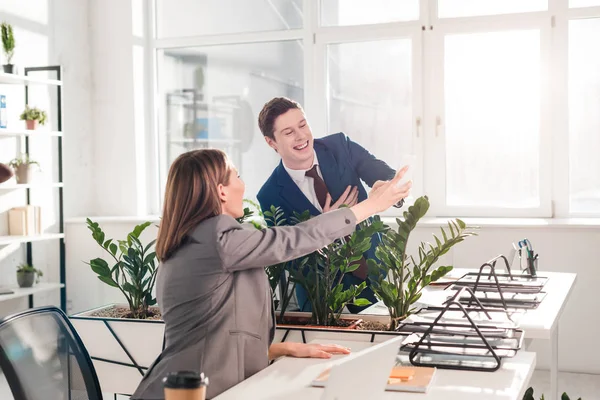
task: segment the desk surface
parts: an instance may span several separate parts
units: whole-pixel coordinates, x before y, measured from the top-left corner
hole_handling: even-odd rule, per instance
[[[539,271],[538,274],[549,278],[543,290],[547,293],[546,296],[537,309],[527,311],[521,319],[520,324],[521,328],[525,330],[526,339],[549,339],[559,320],[565,305],[571,293],[577,275],[573,273],[562,273]],[[388,315],[387,309],[381,301],[364,310],[360,314]],[[455,269],[448,275],[451,277],[458,277],[475,270],[461,269]],[[439,293],[444,289],[439,287],[428,287],[424,289],[424,296]]]
[[[493,373],[449,370],[438,369],[436,377],[427,394],[400,392],[385,392],[378,398],[387,399],[418,400],[446,400],[450,399],[473,400],[521,400],[535,366],[535,353],[519,351],[515,357],[504,359],[501,369]],[[277,399],[294,400],[320,399],[324,389],[310,386],[310,382],[329,365],[334,358],[329,360],[317,359],[297,359],[285,357],[215,398],[219,400],[248,399],[256,399],[273,400]],[[354,351],[359,351],[371,345],[371,343],[337,341],[336,343],[349,347]],[[371,399],[378,399],[375,393]]]

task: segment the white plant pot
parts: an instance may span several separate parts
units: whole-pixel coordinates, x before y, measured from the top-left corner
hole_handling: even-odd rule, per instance
[[[388,340],[392,337],[399,335],[399,332],[361,330],[357,330],[296,325],[289,326],[287,325],[283,326],[279,325],[277,327],[273,343],[286,342],[309,343],[312,341],[321,341],[325,342],[338,341],[344,341],[367,342],[379,343]],[[365,315],[360,315],[349,314],[342,315],[341,319],[351,320],[360,319],[364,321],[371,321],[385,323],[389,322],[389,316]],[[285,317],[310,317],[312,313],[304,312],[286,312]]]
[[[81,338],[93,361],[103,392],[130,395],[135,391],[143,376],[140,370],[145,373],[163,349],[164,322],[160,320],[139,320],[93,317],[89,314],[115,305],[108,305],[99,308],[70,316],[71,321]],[[336,341],[381,342],[399,334],[396,332],[353,330],[304,326],[277,326],[273,343],[288,342],[308,343],[314,340],[326,342]],[[390,320],[387,316],[351,315],[343,315],[342,319],[353,319],[360,318],[366,321],[375,321],[386,323]],[[286,316],[310,317],[311,313],[299,312],[286,312]]]
[[[93,317],[89,314],[115,305],[109,305],[70,316],[70,320],[77,331],[93,361],[96,372],[103,392],[130,395],[134,392],[147,369],[162,351],[164,332],[164,322],[160,320],[142,320]]]

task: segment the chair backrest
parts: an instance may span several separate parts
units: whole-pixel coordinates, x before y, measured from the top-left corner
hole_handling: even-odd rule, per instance
[[[57,307],[42,307],[31,309],[8,317],[0,321],[0,368],[3,372],[16,400],[102,400],[100,385],[91,359],[80,338],[65,314]]]

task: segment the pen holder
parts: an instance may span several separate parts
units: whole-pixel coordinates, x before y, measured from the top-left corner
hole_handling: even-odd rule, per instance
[[[538,264],[538,257],[537,253],[534,257],[528,256],[527,259],[527,267],[528,265],[527,271],[532,277],[536,277],[537,276]]]

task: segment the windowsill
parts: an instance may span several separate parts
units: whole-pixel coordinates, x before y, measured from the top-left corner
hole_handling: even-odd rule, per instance
[[[600,228],[600,218],[461,218],[467,225],[488,228]],[[159,216],[154,215],[152,216],[107,216],[89,217],[95,222],[101,223],[128,224],[139,224],[148,221],[156,224],[160,221]],[[454,219],[447,217],[428,217],[421,219],[418,225],[424,227],[431,226],[435,227],[446,226],[449,220]],[[67,218],[65,224],[86,224],[86,218],[84,217]],[[387,217],[381,217],[385,223],[389,225],[395,225],[395,217]]]
[[[160,221],[159,216],[155,215],[151,215],[149,216],[101,216],[81,217],[77,217],[69,218],[65,219],[65,224],[85,224],[88,217],[94,222],[101,223],[130,224],[132,223],[139,224],[149,221],[153,223],[157,223]]]
[[[474,226],[488,228],[600,228],[600,218],[459,218],[469,226]],[[446,217],[434,217],[430,218],[422,218],[417,226],[447,226],[448,221],[454,218]],[[381,217],[386,224],[395,224],[395,218],[387,217]]]

